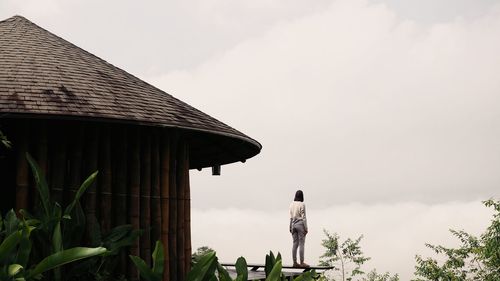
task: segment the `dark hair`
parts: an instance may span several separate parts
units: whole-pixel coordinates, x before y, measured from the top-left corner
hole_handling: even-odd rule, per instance
[[[303,192],[301,190],[297,190],[295,194],[295,196],[294,201],[298,201],[303,202],[304,200]]]

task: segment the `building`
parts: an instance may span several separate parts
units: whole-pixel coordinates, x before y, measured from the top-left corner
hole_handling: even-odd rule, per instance
[[[100,172],[96,184],[83,198],[83,206],[88,218],[87,229],[98,223],[105,232],[115,225],[129,223],[146,231],[131,249],[131,253],[149,259],[155,240],[162,239],[167,253],[164,280],[183,280],[190,266],[191,249],[190,230],[190,197],[189,170],[223,165],[248,159],[260,153],[261,145],[253,139],[124,71],[36,25],[19,15],[0,22],[0,128],[14,144],[13,150],[3,150],[0,159],[0,175],[3,182],[2,212],[12,208],[32,209],[36,192],[25,156],[28,151],[45,171],[53,198],[61,202],[66,202],[86,177],[96,169]],[[134,270],[129,270],[131,277],[135,277]]]

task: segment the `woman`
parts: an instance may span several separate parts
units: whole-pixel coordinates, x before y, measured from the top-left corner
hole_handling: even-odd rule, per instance
[[[305,205],[303,202],[303,193],[301,190],[297,190],[294,200],[291,204],[289,209],[290,215],[290,224],[289,229],[292,235],[293,239],[293,246],[292,250],[293,264],[294,267],[309,267],[309,265],[304,262],[304,251],[305,237],[308,232],[307,222],[306,217]],[[299,248],[300,264],[297,261],[297,248]]]

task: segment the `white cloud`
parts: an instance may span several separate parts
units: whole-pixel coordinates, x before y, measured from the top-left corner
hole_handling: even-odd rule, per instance
[[[497,51],[500,47],[500,8],[493,9],[484,17],[473,20],[460,20],[428,26],[401,19],[385,5],[369,5],[364,1],[340,1],[321,12],[276,25],[263,36],[243,42],[222,56],[215,57],[192,71],[171,72],[148,80],[183,100],[245,132],[263,143],[264,148],[261,154],[242,168],[223,167],[223,180],[207,178],[204,174],[193,173],[193,185],[209,187],[200,190],[205,196],[215,188],[232,199],[230,203],[214,198],[218,205],[267,207],[260,198],[277,198],[283,203],[298,186],[307,190],[308,197],[324,208],[331,202],[362,201],[433,201],[482,199],[498,195],[500,160],[500,110],[500,57]]]
[[[317,264],[320,255],[325,252],[320,243],[323,238],[322,228],[337,233],[344,239],[348,237],[355,238],[364,233],[364,238],[361,244],[365,254],[373,259],[364,267],[367,271],[376,268],[380,272],[388,271],[400,274],[402,280],[409,280],[414,271],[414,255],[433,256],[425,247],[424,243],[430,243],[448,246],[456,246],[458,242],[453,239],[448,230],[449,228],[462,229],[474,235],[481,234],[489,224],[491,217],[491,211],[478,202],[465,203],[455,202],[435,205],[427,205],[419,203],[408,203],[365,205],[356,203],[336,206],[325,209],[316,209],[308,207],[308,222],[310,232],[306,239],[306,260],[311,264]],[[208,245],[216,250],[221,261],[234,263],[239,256],[244,256],[250,263],[264,263],[267,251],[282,252],[285,264],[291,264],[291,237],[288,231],[288,217],[286,206],[283,206],[283,211],[279,212],[233,209],[214,209],[204,210],[194,209],[192,215],[192,229],[193,249]]]

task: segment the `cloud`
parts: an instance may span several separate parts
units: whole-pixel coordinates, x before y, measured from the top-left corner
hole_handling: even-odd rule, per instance
[[[367,205],[355,203],[335,206],[324,209],[316,209],[308,207],[308,222],[310,232],[306,239],[306,260],[311,264],[317,264],[320,255],[324,254],[324,248],[320,245],[323,238],[322,228],[337,233],[343,238],[357,238],[360,234],[364,235],[361,245],[366,256],[373,257],[363,268],[368,271],[375,267],[379,272],[399,273],[402,280],[409,280],[414,271],[414,255],[433,256],[433,254],[425,248],[424,244],[429,243],[455,247],[459,243],[449,234],[448,228],[466,231],[475,235],[481,234],[490,222],[492,212],[478,202],[455,202],[444,204],[428,205],[417,203],[404,203]],[[210,246],[217,251],[219,259],[224,262],[235,262],[239,256],[244,256],[251,263],[263,263],[267,251],[282,252],[285,264],[291,264],[291,237],[288,231],[288,220],[287,207],[283,206],[283,211],[275,212],[235,209],[212,209],[206,210],[194,209],[192,215],[192,229],[193,249],[203,246]]]
[[[333,203],[356,201],[369,202],[421,201],[426,202],[480,199],[498,195],[500,160],[500,110],[500,57],[497,51],[500,47],[500,10],[498,6],[481,18],[426,25],[402,19],[385,5],[368,4],[364,1],[341,1],[334,1],[328,9],[293,20],[276,24],[262,36],[245,41],[221,56],[215,57],[193,70],[168,73],[147,79],[177,97],[247,133],[263,143],[264,149],[260,155],[243,166],[223,167],[223,179],[212,179],[201,173],[193,173],[193,186],[204,186],[200,191],[204,196],[215,191],[233,199],[229,201],[211,196],[217,205],[269,208],[269,204],[261,198],[273,198],[285,203],[297,187],[302,187],[309,198],[323,208]]]

